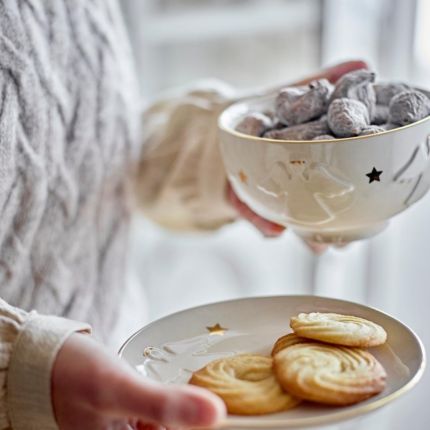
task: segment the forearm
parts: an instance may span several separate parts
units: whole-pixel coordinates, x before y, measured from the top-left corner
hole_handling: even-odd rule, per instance
[[[217,120],[219,114],[229,102],[228,96],[219,89],[214,89],[189,91],[181,95],[164,99],[152,105],[143,115],[143,124],[144,142],[137,183],[137,194],[139,203],[145,215],[160,224],[169,228],[179,230],[213,230],[235,219],[236,214],[226,197],[227,180],[219,150]]]
[[[78,331],[90,331],[88,325],[56,317],[39,315],[35,312],[28,313],[20,309],[12,307],[0,298],[0,430],[42,429],[44,430],[57,429],[54,415],[51,404],[51,374],[54,361],[59,349],[71,333]]]

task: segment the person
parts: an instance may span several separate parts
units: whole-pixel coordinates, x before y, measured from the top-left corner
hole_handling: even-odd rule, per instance
[[[0,3],[0,82],[1,96],[0,119],[0,268],[1,290],[0,313],[0,430],[44,429],[49,430],[153,429],[218,425],[225,415],[224,405],[216,396],[196,387],[165,387],[146,381],[101,345],[108,339],[115,324],[124,284],[124,263],[132,195],[147,216],[169,228],[193,230],[212,230],[241,216],[252,222],[266,235],[280,234],[283,228],[258,217],[228,189],[216,140],[216,116],[233,98],[220,89],[198,89],[157,102],[147,109],[144,121],[139,120],[139,100],[129,48],[118,5],[114,0],[25,0],[7,0]],[[345,72],[363,67],[362,62],[351,62],[328,70],[322,74],[333,81]],[[90,336],[90,325],[99,341]]]

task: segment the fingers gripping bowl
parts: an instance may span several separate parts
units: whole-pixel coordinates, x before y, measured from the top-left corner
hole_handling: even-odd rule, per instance
[[[331,243],[344,243],[373,236],[385,228],[390,218],[403,211],[423,197],[430,187],[430,116],[408,125],[368,135],[327,140],[284,140],[249,135],[236,131],[237,124],[249,113],[269,111],[275,103],[276,95],[266,95],[238,102],[225,109],[219,119],[220,144],[224,162],[230,182],[238,197],[259,215],[271,221],[290,228],[303,238],[318,242]]]

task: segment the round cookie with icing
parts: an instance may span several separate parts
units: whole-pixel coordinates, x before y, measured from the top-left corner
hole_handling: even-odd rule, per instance
[[[283,390],[272,371],[273,362],[271,358],[258,355],[238,355],[213,361],[193,374],[189,382],[191,384],[206,388],[221,397],[225,403],[229,413],[241,415],[257,415],[273,413],[287,410],[297,405],[300,401]]]
[[[362,349],[342,347],[314,342],[308,342],[290,346],[282,350],[274,356],[274,370],[278,380],[284,389],[293,395],[305,400],[331,405],[348,405],[362,401],[382,391],[385,386],[386,375],[385,370],[372,354]]]
[[[290,326],[298,336],[306,338],[339,345],[364,348],[376,346],[383,344],[387,338],[387,334],[383,328],[377,324],[359,317],[344,315],[333,313],[325,313],[313,312],[311,313],[301,313],[297,316],[290,319]]]

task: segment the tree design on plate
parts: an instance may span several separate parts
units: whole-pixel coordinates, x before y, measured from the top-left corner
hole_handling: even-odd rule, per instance
[[[213,335],[210,331],[206,334],[197,336],[178,341],[166,343],[159,347],[149,346],[143,349],[143,363],[137,366],[138,371],[144,375],[152,379],[171,384],[180,384],[187,383],[194,371],[203,367],[209,362],[213,360],[231,355],[235,353],[229,349],[228,341],[225,343],[226,347],[225,350],[222,346],[215,351],[210,350],[227,339],[241,335],[241,333],[234,331],[224,332],[224,335]]]

